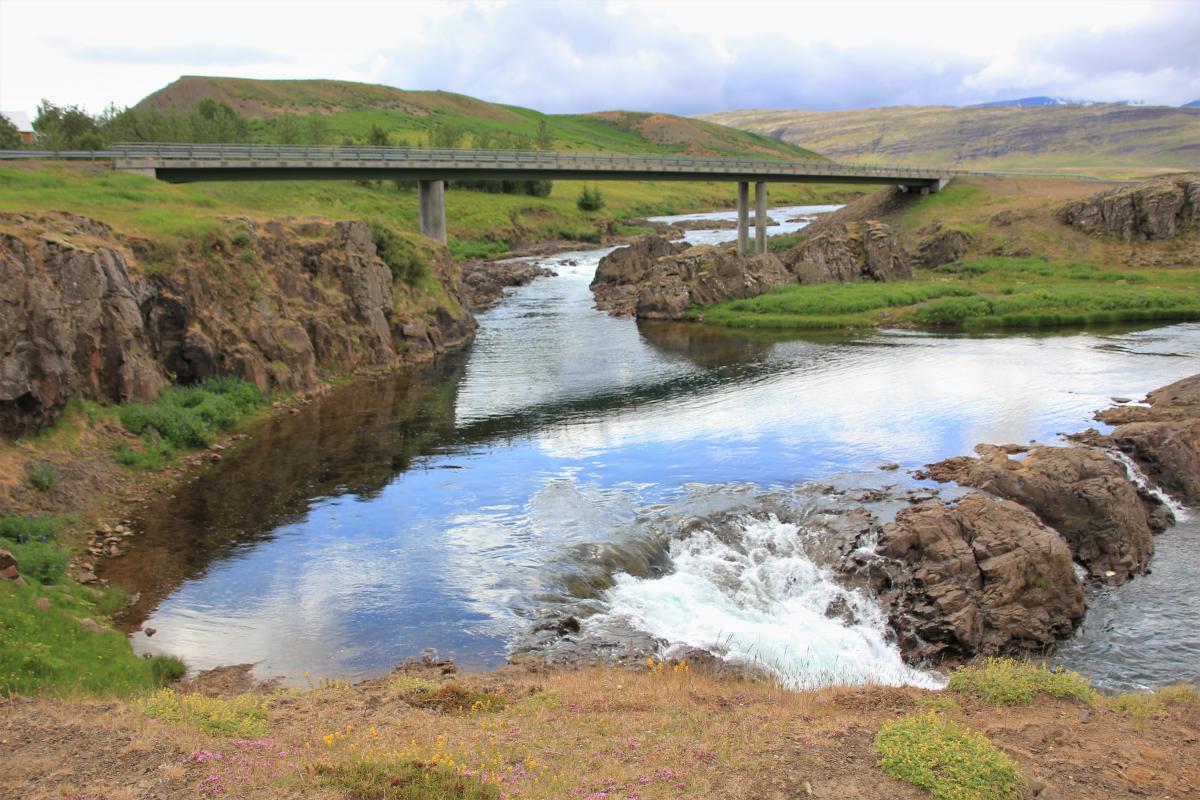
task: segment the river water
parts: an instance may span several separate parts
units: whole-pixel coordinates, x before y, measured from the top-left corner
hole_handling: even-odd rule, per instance
[[[987,442],[1047,442],[1088,426],[1095,410],[1196,372],[1200,325],[1186,324],[1142,331],[1094,331],[1032,336],[949,336],[896,332],[811,336],[731,332],[614,317],[595,311],[588,285],[605,248],[538,259],[559,273],[514,290],[481,317],[478,338],[470,352],[423,372],[349,383],[291,415],[269,421],[204,476],[151,506],[138,521],[142,531],[130,556],[112,563],[105,576],[141,592],[131,620],[158,629],[154,638],[132,634],[138,651],[178,654],[194,669],[253,661],[258,675],[289,680],[376,675],[430,647],[470,669],[499,666],[510,652],[547,639],[529,632],[569,610],[596,651],[704,647],[732,661],[756,661],[799,686],[834,680],[929,684],[937,679],[903,664],[869,598],[837,584],[816,555],[839,517],[829,500],[873,487],[925,491],[907,471]],[[1081,638],[1060,657],[1110,686],[1145,685],[1198,676],[1200,531],[1189,521],[1161,536],[1153,574],[1093,598]],[[772,209],[778,221],[829,209]]]

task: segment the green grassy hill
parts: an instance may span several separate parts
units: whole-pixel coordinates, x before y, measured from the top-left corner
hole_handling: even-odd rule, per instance
[[[542,149],[745,156],[764,158],[820,158],[816,153],[780,140],[708,122],[665,114],[606,112],[591,114],[549,115],[530,109],[490,103],[463,95],[438,91],[408,91],[392,87],[333,80],[262,80],[220,77],[184,76],[140,101],[134,110],[154,110],[164,114],[188,112],[205,99],[223,102],[252,120],[267,121],[286,115],[322,118],[329,143],[364,143],[375,125],[387,131],[390,144],[429,144],[432,132],[449,129],[462,134],[458,147],[493,146],[515,141],[537,142]]]
[[[1194,167],[1200,160],[1200,109],[1102,104],[1096,105],[1033,107],[978,107],[910,106],[841,111],[741,110],[706,115],[704,119],[810,147],[835,160],[982,167],[998,169],[1066,169],[1093,173],[1128,174]]]

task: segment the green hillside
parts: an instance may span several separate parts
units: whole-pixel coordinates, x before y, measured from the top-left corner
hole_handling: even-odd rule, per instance
[[[977,107],[909,106],[841,111],[741,110],[707,115],[703,118],[812,148],[835,160],[945,166],[975,166],[996,169],[1066,169],[1099,173],[1140,173],[1193,167],[1200,162],[1200,109],[1101,104],[1036,107]]]
[[[471,97],[442,91],[408,91],[387,86],[328,80],[262,80],[220,77],[184,76],[143,99],[133,110],[172,114],[187,113],[206,100],[225,103],[252,121],[252,129],[263,142],[278,130],[280,117],[296,117],[301,130],[316,116],[325,144],[370,143],[373,127],[386,131],[389,144],[473,147],[535,147],[539,149],[751,156],[761,158],[820,158],[816,153],[779,140],[709,122],[664,114],[605,112],[594,114],[547,115],[531,109],[490,103]]]

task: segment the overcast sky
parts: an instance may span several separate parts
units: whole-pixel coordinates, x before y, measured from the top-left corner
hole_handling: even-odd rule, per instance
[[[417,89],[444,89],[554,113],[612,109],[655,110],[686,114],[741,108],[834,109],[903,104],[966,104],[1044,94],[1096,100],[1130,99],[1174,105],[1200,98],[1200,0],[1036,2],[911,2],[859,3],[679,2],[475,3],[191,1],[0,0],[0,109],[33,111],[41,98],[98,111],[110,102],[127,106],[185,73],[266,78],[335,78]]]

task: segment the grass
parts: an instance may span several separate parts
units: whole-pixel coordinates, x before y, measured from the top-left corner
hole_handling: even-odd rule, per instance
[[[125,695],[149,691],[182,675],[183,665],[177,659],[166,657],[143,659],[133,653],[125,636],[112,628],[95,631],[81,625],[79,620],[90,618],[102,624],[103,612],[112,600],[102,593],[61,577],[52,588],[33,583],[21,588],[8,581],[0,581],[0,695],[103,696]]]
[[[182,694],[169,689],[163,689],[141,700],[139,707],[149,717],[171,722],[191,725],[211,735],[247,738],[264,736],[268,731],[267,714],[271,699],[262,695],[246,694],[225,698],[196,694]]]
[[[989,658],[981,664],[960,666],[951,676],[948,689],[970,695],[989,705],[1003,706],[1031,704],[1040,696],[1074,700],[1090,705],[1096,701],[1096,694],[1087,679],[1077,673],[1059,668],[1053,670],[1042,664],[1010,659]]]
[[[1023,170],[1124,171],[1145,172],[1152,167],[1192,168],[1196,162],[1186,146],[1200,140],[1200,115],[1185,109],[1145,108],[1105,105],[1037,108],[958,108],[912,106],[829,112],[797,111],[726,111],[707,118],[747,130],[779,135],[840,161],[973,167]]]
[[[56,584],[65,573],[69,560],[69,555],[66,550],[55,543],[59,526],[51,517],[23,517],[11,515],[0,518],[0,545],[11,553],[16,561],[20,574],[28,580],[43,584]]]
[[[162,467],[177,451],[209,446],[219,433],[233,429],[253,411],[265,403],[265,398],[253,384],[235,377],[214,377],[190,387],[173,387],[165,389],[152,403],[133,403],[122,406],[117,414],[125,429],[142,437],[142,446],[138,449],[125,444],[120,446],[116,454],[118,462],[135,469],[152,469]]]
[[[495,800],[502,797],[500,787],[482,783],[473,775],[446,765],[435,765],[392,758],[356,760],[346,764],[320,765],[315,770],[321,784],[347,792],[348,797],[358,800]]]
[[[1132,692],[1119,694],[1109,700],[1108,705],[1113,710],[1127,715],[1136,720],[1144,722],[1150,719],[1166,717],[1172,707],[1200,707],[1200,687],[1184,683],[1157,688],[1151,692]]]
[[[1033,258],[989,257],[920,272],[912,279],[887,283],[870,282],[778,287],[770,294],[695,310],[692,314],[710,324],[733,327],[795,329],[864,328],[882,324],[966,331],[1046,328],[1128,322],[1200,320],[1200,269],[1155,269],[1123,270],[1104,269],[1094,263]]]
[[[1013,761],[981,734],[963,728],[934,711],[883,724],[876,735],[875,746],[882,756],[881,767],[887,775],[923,788],[936,800],[1017,800],[1023,796],[1023,782]]]

